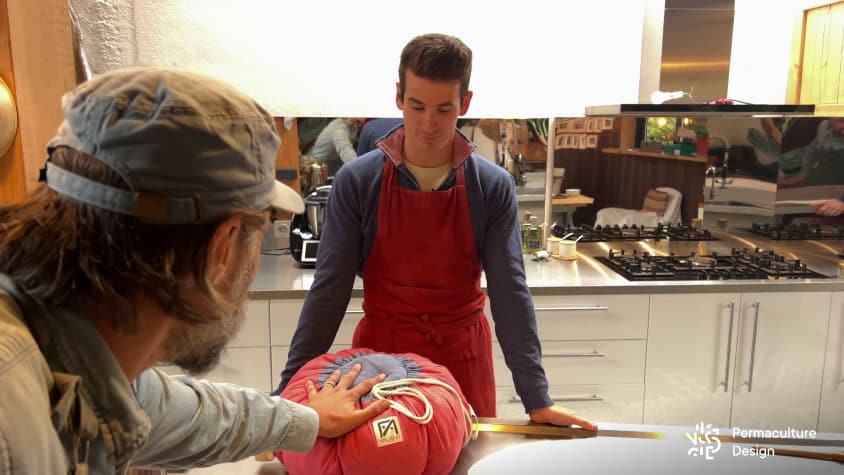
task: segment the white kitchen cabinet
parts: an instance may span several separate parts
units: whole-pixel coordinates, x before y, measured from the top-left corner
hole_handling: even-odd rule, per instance
[[[550,295],[533,296],[538,332],[542,349],[542,361],[549,383],[549,394],[556,404],[569,408],[587,419],[605,421],[641,422],[649,295],[619,295],[560,296]],[[515,393],[511,371],[507,368],[500,348],[497,344],[492,348],[497,390],[497,409],[499,417],[525,418],[523,403]]]
[[[291,340],[295,331],[304,301],[303,299],[274,299],[269,301],[271,358],[271,366],[272,380],[276,386],[280,381],[280,375],[286,364]],[[333,344],[327,352],[334,352],[351,347],[354,330],[363,316],[363,312],[361,308],[362,298],[351,298],[346,313],[339,328]]]
[[[818,432],[827,432],[844,433],[844,292],[834,292],[832,296],[832,300],[822,387],[818,425]]]
[[[831,298],[831,292],[800,292],[778,293],[742,293],[742,300],[737,348],[734,393],[731,421],[731,426],[769,429],[788,427],[799,429],[817,429],[822,372],[827,336]]]
[[[648,310],[649,306],[648,295],[610,295],[564,296],[541,295],[533,297],[540,339],[544,341],[564,340],[631,339],[645,339],[647,334]]]
[[[646,344],[644,340],[582,340],[578,341],[542,341],[542,360],[544,369],[550,385],[577,384],[600,384],[631,383],[642,384],[643,380]],[[511,374],[504,361],[503,352],[496,345],[493,350],[493,359],[496,384],[500,386],[513,386]]]
[[[659,294],[651,296],[651,302],[645,377],[644,424],[694,425],[702,420],[717,427],[729,426],[732,397],[737,333],[741,294]]]
[[[269,344],[269,300],[249,300],[244,323],[239,332],[227,346],[222,355],[220,364],[208,373],[200,376],[200,378],[215,382],[231,383],[266,391],[273,389]],[[159,365],[159,368],[170,374],[183,374],[184,370],[172,365]]]
[[[243,326],[237,334],[228,345],[229,348],[250,347],[268,347],[270,342],[269,335],[269,300],[250,300],[247,305],[246,316]]]
[[[716,426],[815,429],[817,424],[823,362],[831,294],[826,292],[652,295],[646,369],[644,422],[651,424],[693,424],[701,421]]]
[[[270,345],[275,346],[289,346],[299,320],[300,313],[304,303],[304,299],[274,299],[269,301],[270,329]],[[346,313],[335,337],[334,343],[351,345],[353,334],[358,322],[362,319],[363,315],[361,298],[351,298]]]
[[[229,383],[256,389],[261,391],[268,392],[275,388],[277,381],[273,381],[271,370],[270,351],[268,347],[252,347],[250,348],[227,348],[224,352],[218,366],[206,374],[196,377],[200,379],[204,379],[218,383]],[[170,374],[177,375],[184,373],[183,369],[170,365],[160,365],[158,368]]]

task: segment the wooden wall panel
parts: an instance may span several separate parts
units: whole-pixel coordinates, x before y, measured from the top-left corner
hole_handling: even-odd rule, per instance
[[[0,206],[7,205],[25,198],[26,194],[26,184],[24,168],[23,149],[19,126],[14,143],[8,152],[0,157]],[[9,20],[7,0],[0,0],[0,75],[11,90],[13,97],[16,97],[15,79],[9,30]]]
[[[37,184],[38,173],[44,162],[47,142],[51,139],[62,119],[60,101],[62,94],[75,86],[77,77],[74,59],[72,29],[67,0],[4,0],[8,7],[9,33],[16,89],[26,188],[27,192],[31,192]]]
[[[273,118],[281,140],[281,145],[277,155],[275,169],[283,175],[282,181],[296,191],[301,193],[301,183],[299,170],[300,164],[297,121],[293,119],[291,128],[287,129],[284,124],[284,120],[280,117]],[[290,219],[290,215],[286,216],[279,216],[279,219]],[[289,176],[292,178],[283,179]]]
[[[844,103],[844,52],[844,2],[837,2],[832,4],[804,11],[803,22],[798,22],[795,30],[792,57],[793,67],[789,77],[788,98],[802,104],[840,104]]]

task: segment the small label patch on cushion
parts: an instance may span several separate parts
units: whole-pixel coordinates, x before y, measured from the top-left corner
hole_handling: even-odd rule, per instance
[[[403,441],[401,427],[397,416],[390,417],[373,421],[373,427],[378,448],[379,447],[394,444]]]

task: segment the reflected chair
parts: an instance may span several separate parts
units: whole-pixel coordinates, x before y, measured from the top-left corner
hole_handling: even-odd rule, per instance
[[[675,224],[681,221],[680,205],[682,200],[682,193],[672,187],[659,187],[648,191],[645,197],[642,209],[604,208],[597,212],[595,226],[632,225],[653,227],[659,224]]]

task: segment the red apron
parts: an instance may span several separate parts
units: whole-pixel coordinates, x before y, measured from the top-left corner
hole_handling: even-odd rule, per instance
[[[483,312],[485,299],[480,283],[482,267],[478,258],[468,205],[463,166],[458,167],[455,186],[447,191],[425,192],[403,188],[398,185],[396,168],[388,157],[384,169],[379,201],[377,234],[363,271],[364,295],[363,309],[365,314],[355,331],[352,345],[390,353],[412,352],[424,356],[449,369],[477,414],[483,417],[494,417],[496,413],[491,331]]]

